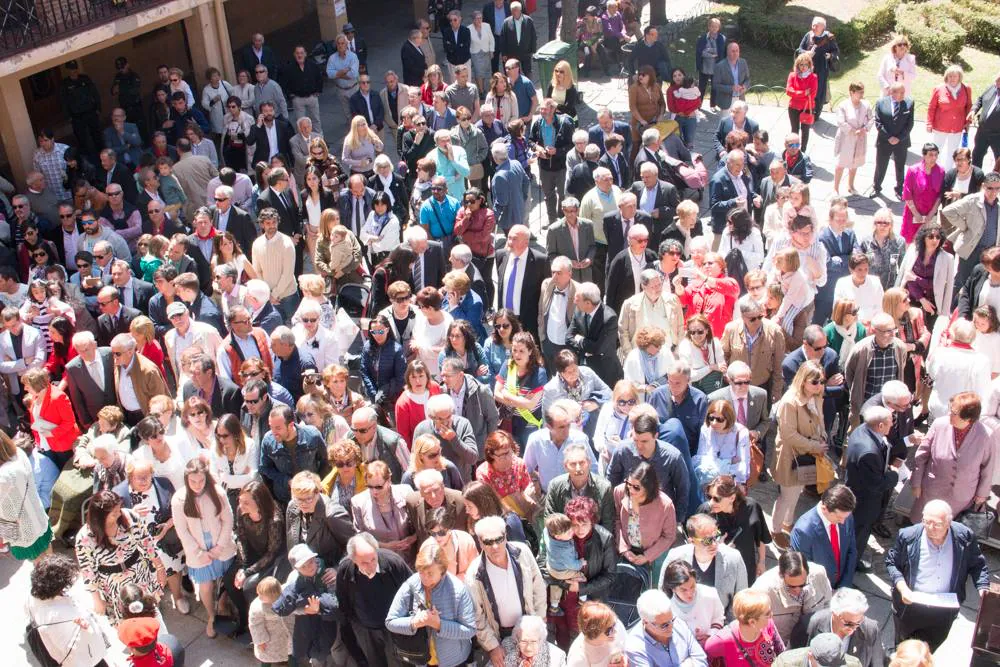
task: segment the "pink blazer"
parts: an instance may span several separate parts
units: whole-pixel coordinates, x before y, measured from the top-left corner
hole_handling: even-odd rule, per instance
[[[921,490],[920,498],[915,500],[910,516],[914,522],[921,521],[924,504],[933,499],[942,499],[949,503],[955,515],[969,507],[974,497],[989,497],[996,460],[994,454],[996,434],[992,433],[981,421],[973,425],[959,450],[955,451],[954,430],[947,415],[934,421],[916,452],[913,472],[910,483],[912,488]]]
[[[204,567],[210,564],[213,558],[205,552],[205,532],[210,533],[213,545],[222,546],[222,555],[218,560],[224,561],[236,556],[236,548],[233,537],[233,515],[225,490],[216,485],[216,491],[221,501],[222,511],[217,514],[210,498],[204,494],[198,501],[201,517],[189,517],[184,514],[184,502],[188,492],[184,487],[175,493],[171,501],[175,529],[181,541],[186,558],[186,564],[190,567]]]
[[[644,554],[651,562],[668,550],[675,540],[677,526],[675,508],[670,498],[660,490],[657,498],[638,507],[640,533]],[[623,554],[631,548],[628,539],[628,526],[632,503],[631,498],[627,495],[624,482],[616,487],[613,492],[618,518],[618,551]]]

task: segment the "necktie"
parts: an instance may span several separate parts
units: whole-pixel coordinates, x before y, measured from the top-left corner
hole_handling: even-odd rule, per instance
[[[898,121],[900,114],[900,103],[893,101],[893,120]]]
[[[592,315],[588,313],[589,314],[585,314],[585,325],[588,335],[592,319]]]
[[[363,227],[362,210],[361,201],[355,197],[354,202],[354,210],[355,232],[356,235],[360,235],[360,231]]]
[[[566,294],[565,290],[562,290],[556,289],[553,291],[553,295],[556,295],[565,296]]]
[[[514,299],[516,279],[519,261],[520,257],[515,257],[513,265],[510,273],[508,279],[505,296],[505,302],[508,309],[514,310]]]
[[[742,399],[739,399],[737,403],[738,410],[737,413],[737,420],[739,424],[746,426],[746,398]]]
[[[830,538],[834,559],[836,564],[838,577],[837,578],[839,582],[839,577],[841,565],[841,554],[838,529],[837,524],[830,523]]]
[[[415,290],[418,291],[423,288],[423,277],[422,256],[418,256],[418,257],[414,264],[412,272],[412,276]]]

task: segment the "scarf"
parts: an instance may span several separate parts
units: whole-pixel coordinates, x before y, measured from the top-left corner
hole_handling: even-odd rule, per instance
[[[953,86],[946,84],[948,90],[954,98],[958,97],[964,85],[960,83],[959,85]]]
[[[208,236],[202,236],[196,232],[196,236],[201,240],[206,241],[214,238],[217,234],[217,230],[214,226],[211,227]]]
[[[519,383],[517,364],[511,359],[508,363],[507,373],[505,385],[505,389],[511,396],[519,396]],[[525,422],[540,429],[543,421],[534,415],[532,411],[521,408],[516,408],[515,411]]]
[[[641,366],[646,384],[652,384],[659,377],[657,360],[657,356],[651,355],[644,349],[639,349]]]
[[[408,389],[404,392],[408,398],[416,404],[420,405],[424,405],[430,396],[429,392],[426,388],[422,393],[418,394],[414,393]],[[346,405],[347,394],[345,391],[345,403]]]
[[[812,75],[812,70],[810,69],[804,72],[800,71],[797,74],[797,75],[799,79],[803,79],[807,78],[811,73]]]
[[[391,213],[389,209],[382,215],[372,212],[373,220],[375,226],[373,236],[381,237],[382,232],[389,221]]]
[[[843,360],[848,359],[853,348],[856,342],[856,338],[858,329],[856,323],[848,329],[840,325],[835,324],[835,330],[842,336],[842,341],[839,354],[839,358]]]
[[[388,178],[384,177],[380,174],[378,174],[378,179],[382,182],[383,186],[383,190],[382,191],[386,193],[390,199],[390,207],[395,206],[395,198],[392,192],[390,187],[393,180],[391,174]]]

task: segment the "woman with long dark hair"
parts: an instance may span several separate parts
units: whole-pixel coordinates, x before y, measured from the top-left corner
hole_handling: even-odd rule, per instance
[[[314,257],[320,230],[321,216],[324,210],[337,208],[336,194],[324,185],[322,180],[323,174],[317,166],[310,165],[306,167],[303,179],[303,187],[299,195],[301,201],[300,218],[305,224],[303,224],[304,236],[306,244],[306,255],[310,260]]]
[[[917,232],[913,242],[907,249],[903,258],[896,286],[905,289],[913,306],[920,308],[929,330],[933,331],[935,321],[941,313],[947,314],[951,311],[955,274],[955,257],[943,247],[945,236],[942,226],[936,222],[923,225]]]
[[[466,320],[462,319],[452,320],[447,329],[445,347],[440,353],[438,359],[439,370],[444,360],[451,357],[460,358],[465,366],[465,372],[486,385],[489,381],[489,372],[484,351],[477,341],[477,337],[472,325]]]
[[[417,259],[416,253],[408,247],[401,245],[392,250],[387,258],[382,261],[375,269],[372,276],[372,306],[368,312],[379,313],[389,304],[388,287],[397,281],[409,282],[411,275],[411,267]]]
[[[259,455],[255,439],[245,437],[238,415],[228,413],[222,415],[214,425],[215,439],[216,444],[211,453],[214,472],[221,486],[225,489],[234,514],[237,510],[239,494],[245,486],[255,479],[258,467]]]
[[[72,344],[72,340],[75,330],[73,323],[66,316],[58,315],[49,324],[49,337],[52,342],[52,351],[46,363],[45,368],[49,373],[52,382],[59,382],[62,378],[65,365],[78,355]]]
[[[724,257],[734,249],[740,251],[748,271],[760,268],[763,263],[765,256],[763,237],[749,212],[744,208],[733,208],[727,216],[727,224],[721,235],[719,251]]]
[[[236,554],[236,549],[233,539],[233,513],[222,488],[216,485],[207,462],[199,456],[187,462],[184,475],[185,486],[176,492],[171,501],[176,530],[183,546],[189,576],[199,589],[199,596],[207,613],[206,634],[210,639],[217,635],[214,627],[216,611],[215,598],[216,581],[222,578],[229,569]]]
[[[511,432],[520,445],[526,445],[528,436],[542,426],[541,403],[544,386],[548,378],[543,365],[541,353],[531,333],[523,331],[514,335],[511,343],[510,356],[505,368],[496,376],[494,394],[504,421],[510,424]]]
[[[706,501],[698,508],[696,513],[708,514],[715,519],[722,534],[724,543],[740,552],[746,567],[748,585],[752,585],[758,576],[764,573],[766,565],[766,545],[772,542],[762,507],[756,500],[746,494],[744,486],[740,484],[730,475],[719,475],[704,487]]]
[[[476,540],[477,548],[481,548],[474,529],[475,523],[480,519],[491,516],[497,516],[502,518],[507,526],[506,531],[508,540],[526,543],[527,539],[523,523],[518,514],[506,508],[496,490],[491,486],[481,481],[475,480],[467,483],[462,491],[467,522],[465,529]]]
[[[659,572],[668,551],[675,540],[677,527],[676,514],[673,502],[660,488],[655,469],[648,462],[641,462],[628,475],[625,481],[614,489],[613,493],[618,517],[617,526],[617,551],[622,558],[633,565],[654,574]]]
[[[505,370],[510,353],[513,337],[523,330],[520,320],[513,311],[503,308],[495,313],[492,320],[492,335],[487,338],[484,349],[491,377],[495,377]]]
[[[122,499],[112,491],[101,491],[93,496],[88,507],[86,522],[77,534],[75,549],[85,587],[92,594],[95,613],[107,615],[114,626],[122,618],[125,610],[120,593],[125,584],[133,583],[158,599],[166,580],[166,571],[156,552],[155,542],[149,533],[144,522],[130,510],[122,509]]]
[[[217,232],[213,239],[213,252],[211,260],[213,272],[216,267],[226,264],[230,264],[236,269],[237,275],[236,280],[238,284],[244,284],[252,279],[259,278],[248,257],[233,234],[228,231]]]

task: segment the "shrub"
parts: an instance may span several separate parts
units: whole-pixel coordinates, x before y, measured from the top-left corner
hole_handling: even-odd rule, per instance
[[[996,15],[997,7],[981,0],[955,0],[948,5],[952,17],[967,31],[969,44],[994,53],[1000,52],[1000,16]]]
[[[966,42],[968,36],[966,31],[952,16],[950,8],[943,2],[930,2],[917,4],[903,3],[896,9],[896,31],[909,37],[912,45],[911,51],[920,59],[923,66],[939,71],[944,68],[944,63],[955,60]]]

